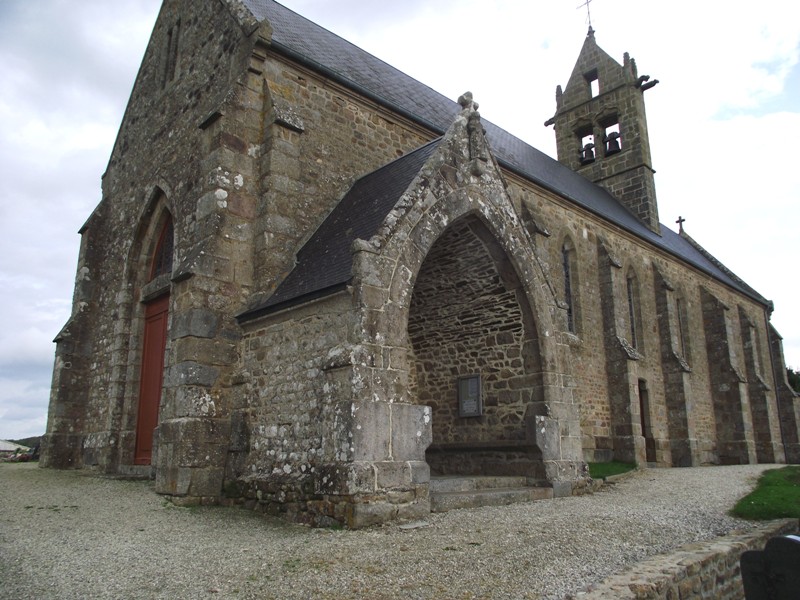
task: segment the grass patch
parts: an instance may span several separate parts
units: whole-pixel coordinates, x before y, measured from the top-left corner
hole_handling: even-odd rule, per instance
[[[604,479],[607,477],[627,472],[635,469],[636,465],[633,463],[629,463],[613,461],[612,462],[588,463],[590,475],[592,479]]]
[[[765,471],[759,479],[755,490],[737,502],[731,513],[734,516],[750,520],[769,520],[783,518],[800,518],[800,466],[789,466],[782,468]]]

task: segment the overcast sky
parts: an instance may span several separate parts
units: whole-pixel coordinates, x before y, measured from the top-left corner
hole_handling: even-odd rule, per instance
[[[636,59],[639,71],[661,81],[645,94],[661,221],[676,230],[675,220],[682,214],[687,232],[776,306],[772,321],[783,336],[788,365],[800,368],[799,273],[800,171],[800,32],[795,1],[767,0],[735,6],[727,1],[595,0],[591,5],[597,43],[620,62],[626,50]],[[144,50],[159,9],[161,0],[0,0],[0,174],[6,186],[0,208],[0,281],[4,294],[0,322],[0,440],[42,434],[45,429],[54,347],[52,341],[69,316],[79,241],[77,232],[100,198],[100,181]],[[469,89],[480,104],[482,116],[555,157],[554,130],[542,125],[555,111],[555,85],[565,85],[586,35],[586,9],[575,9],[583,0],[411,0],[385,3],[372,0],[284,0],[285,5],[342,36],[453,99]]]

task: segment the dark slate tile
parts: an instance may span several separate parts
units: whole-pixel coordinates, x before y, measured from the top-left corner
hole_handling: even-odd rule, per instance
[[[359,179],[351,188],[298,253],[295,267],[267,301],[240,315],[240,319],[247,320],[286,306],[317,297],[326,291],[339,289],[351,279],[352,257],[350,250],[354,239],[369,239],[375,234],[387,215],[411,184],[441,140],[437,139]]]

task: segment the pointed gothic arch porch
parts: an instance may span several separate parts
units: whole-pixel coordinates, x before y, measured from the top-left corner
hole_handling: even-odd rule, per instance
[[[353,265],[354,298],[360,308],[361,347],[374,357],[374,363],[355,364],[352,381],[372,383],[357,393],[362,399],[353,405],[356,448],[367,440],[386,439],[392,464],[405,463],[412,482],[426,484],[429,456],[435,471],[446,467],[425,451],[434,439],[432,423],[436,418],[430,406],[415,397],[415,371],[419,362],[408,331],[414,327],[412,299],[418,280],[423,286],[426,278],[423,264],[438,251],[433,247],[442,239],[441,248],[448,249],[448,229],[454,232],[466,222],[471,237],[479,241],[488,259],[483,263],[496,271],[506,300],[512,295],[516,313],[511,345],[519,345],[522,363],[497,380],[502,382],[492,392],[509,391],[516,400],[507,404],[514,407],[502,416],[495,410],[496,425],[484,438],[461,438],[473,454],[472,469],[520,475],[553,487],[555,495],[567,495],[586,478],[581,451],[580,423],[572,389],[570,348],[559,332],[564,330],[566,317],[556,303],[553,288],[504,189],[499,185],[457,189],[443,196],[410,203],[413,208],[406,214],[392,213],[393,225],[380,237],[354,246]],[[386,416],[378,423],[366,418],[380,410]],[[487,453],[479,452],[482,442],[491,447]],[[459,371],[450,372],[452,385]],[[385,408],[377,408],[377,402],[386,402]],[[371,461],[372,452],[361,456]]]
[[[538,337],[530,307],[516,272],[502,247],[478,217],[469,214],[450,225],[432,246],[417,274],[409,310],[410,392],[412,402],[429,406],[432,414],[432,444],[425,453],[433,475],[523,475],[545,481],[541,450],[527,436],[526,416],[529,405],[541,401],[543,397]],[[477,394],[472,398],[459,397],[459,389],[465,378],[470,380]]]

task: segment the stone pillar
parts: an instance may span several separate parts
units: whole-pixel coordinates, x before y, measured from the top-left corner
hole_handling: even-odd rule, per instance
[[[71,317],[55,339],[56,351],[46,432],[42,442],[40,467],[65,468],[78,468],[83,467],[84,417],[90,391],[89,366],[92,355],[91,322],[97,303],[94,299],[97,291],[94,277],[90,276],[87,264],[94,262],[92,254],[95,248],[90,239],[94,232],[89,226],[103,228],[106,202],[100,204],[89,223],[81,231],[81,242],[75,284]]]
[[[782,338],[772,325],[768,325],[768,332],[772,361],[773,374],[776,385],[776,393],[779,421],[786,461],[787,463],[796,464],[800,463],[800,394],[794,391],[788,382],[782,344]]]
[[[705,288],[701,288],[703,318],[706,341],[710,380],[717,434],[717,451],[718,459],[721,464],[753,464],[757,462],[747,382],[739,364],[739,357],[741,345],[736,343],[742,339],[734,333],[734,325],[729,314],[729,308]]]
[[[86,399],[79,382],[87,376],[85,353],[81,350],[87,345],[84,338],[86,330],[83,326],[85,318],[83,314],[72,317],[56,338],[56,352],[48,416],[47,431],[43,439],[39,466],[54,468],[79,468],[83,466],[82,446],[84,437],[82,424]]]
[[[229,94],[221,107],[202,124],[203,159],[199,166],[202,176],[195,207],[194,246],[173,276],[170,346],[160,424],[156,431],[156,489],[161,493],[182,497],[184,502],[217,500],[221,494],[228,448],[231,442],[231,419],[239,341],[243,334],[234,316],[250,297],[253,278],[252,229],[260,187],[257,151],[262,133],[263,80],[257,69],[249,69],[236,84],[237,94]]]
[[[431,511],[428,496],[430,471],[425,460],[425,451],[431,441],[431,413],[429,407],[375,399],[380,393],[373,394],[361,385],[364,376],[377,375],[379,371],[365,366],[359,357],[373,359],[376,355],[364,355],[359,347],[348,355],[356,361],[332,366],[327,370],[339,384],[329,386],[338,390],[341,400],[336,407],[334,419],[328,425],[328,454],[335,457],[336,461],[321,467],[314,477],[314,493],[325,500],[316,507],[318,521],[327,513],[341,518],[347,527],[356,529],[397,519],[413,519],[425,517]]]
[[[685,340],[682,344],[680,337],[689,333],[681,330],[680,318],[674,295],[674,288],[659,270],[654,269],[657,313],[660,340],[660,350],[662,369],[664,377],[664,391],[667,410],[667,422],[672,466],[698,466],[701,461],[698,441],[695,431],[695,421],[692,417],[691,410],[694,405],[691,381],[692,370],[684,353]]]
[[[606,354],[606,372],[608,379],[609,400],[611,409],[613,454],[615,460],[640,464],[646,464],[645,441],[641,427],[639,400],[639,382],[637,361],[642,357],[620,333],[625,330],[624,308],[619,306],[618,297],[626,297],[622,292],[622,283],[618,281],[620,276],[621,263],[601,240],[598,245],[599,275]]]
[[[181,497],[188,503],[207,501],[220,495],[230,428],[222,375],[227,367],[235,362],[237,354],[234,344],[227,340],[232,332],[224,332],[221,316],[211,309],[194,306],[185,309],[180,301],[197,300],[192,293],[177,294],[170,332],[170,364],[166,372],[162,410],[154,441],[155,453],[156,490],[160,493]],[[193,284],[201,283],[199,274]],[[180,283],[176,285],[176,292],[183,287]]]
[[[755,321],[739,306],[739,317],[744,353],[744,359],[752,417],[754,438],[758,463],[781,463],[785,462],[784,450],[780,439],[780,433],[775,395],[773,390],[767,381],[762,366],[766,363],[762,353]]]
[[[428,496],[430,471],[425,460],[425,451],[432,441],[431,407],[411,404],[408,394],[409,367],[406,347],[394,343],[394,337],[406,343],[404,307],[389,301],[392,269],[375,270],[373,261],[380,261],[380,254],[367,244],[355,243],[353,249],[354,273],[358,274],[354,297],[358,325],[355,340],[360,341],[347,352],[338,354],[346,357],[345,364],[333,365],[342,371],[336,378],[345,385],[340,386],[341,399],[333,434],[341,450],[335,453],[340,459],[317,477],[317,493],[336,496],[347,504],[345,519],[347,527],[358,528],[395,519],[419,518],[431,512]]]

